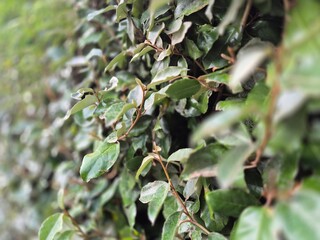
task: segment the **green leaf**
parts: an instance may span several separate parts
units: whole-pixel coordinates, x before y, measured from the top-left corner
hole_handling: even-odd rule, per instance
[[[200,178],[192,178],[194,179],[190,179],[186,182],[183,192],[183,196],[184,196],[186,200],[190,198],[192,194],[193,195],[197,190],[197,186],[198,180]]]
[[[64,200],[64,196],[65,190],[64,188],[60,188],[57,195],[57,199],[58,205],[61,210],[64,210],[65,209]]]
[[[121,119],[124,114],[129,110],[133,108],[135,108],[135,104],[131,103],[118,102],[114,103],[106,109],[105,115],[106,125],[107,126],[109,126],[113,124],[117,121]]]
[[[135,54],[132,58],[130,62],[132,62],[147,54],[149,52],[153,50],[154,50],[154,48],[150,46],[146,46],[146,47],[141,50],[141,51]]]
[[[178,61],[177,66],[186,68],[186,69],[188,68],[188,64],[185,58],[182,56]],[[186,70],[182,72],[181,73],[182,76],[187,76],[187,70]]]
[[[151,14],[154,13],[162,7],[167,4],[170,3],[170,0],[152,0],[150,1],[149,10]]]
[[[163,22],[162,24],[156,25],[152,28],[152,30],[148,32],[147,37],[147,38],[152,44],[153,46],[156,42],[156,41],[160,34],[164,29],[165,28],[165,24]]]
[[[246,143],[248,144],[242,144],[238,146],[234,147],[224,154],[220,160],[217,167],[217,177],[222,188],[226,188],[232,185],[235,181],[240,173],[243,172],[243,165],[244,163],[252,153],[255,149],[255,146],[250,142]]]
[[[66,230],[68,231],[61,232],[56,235],[55,234],[54,240],[72,240],[73,238],[73,234],[74,236],[75,232],[74,230]]]
[[[90,106],[97,102],[97,98],[93,95],[86,95],[84,99],[78,102],[69,110],[64,118],[64,119],[68,119],[71,115],[76,113],[84,109],[85,108]]]
[[[131,131],[128,136],[131,137],[135,137],[140,135],[145,132],[148,128],[152,121],[152,119],[150,115],[145,115],[141,117],[138,122]]]
[[[55,213],[57,214],[54,214],[49,217],[41,224],[38,235],[40,240],[53,240],[56,235],[63,230],[63,214],[59,213]]]
[[[252,141],[250,133],[248,131],[247,126],[243,123],[241,123],[221,133],[215,134],[212,136],[221,144],[227,146],[233,146],[235,147],[241,145],[247,145],[251,143]],[[226,108],[226,105],[222,107]],[[220,105],[219,108],[221,107]]]
[[[182,24],[180,29],[176,32],[173,33],[171,39],[171,45],[173,45],[173,46],[177,44],[182,42],[183,41],[188,30],[191,27],[192,23],[190,22],[183,22],[183,24]]]
[[[92,20],[97,16],[109,11],[112,10],[116,9],[116,6],[111,5],[103,9],[97,10],[92,12],[87,15],[87,21],[91,21]]]
[[[94,90],[91,88],[81,88],[79,89],[78,89],[76,93],[72,93],[71,96],[73,98],[77,100],[82,100],[82,99],[85,94],[89,94],[93,95],[94,94]]]
[[[264,240],[277,239],[276,232],[272,231],[272,213],[270,209],[261,207],[249,207],[243,211],[241,215],[231,239],[234,240],[248,240],[246,239],[255,240]]]
[[[219,144],[214,143],[216,144],[210,144],[205,147],[198,150],[190,155],[189,159],[186,161],[183,172],[182,171],[181,177],[184,179],[199,177],[201,176],[208,177],[216,176],[217,173],[216,168],[216,164],[221,156],[225,153],[226,149],[226,148]]]
[[[213,135],[224,131],[230,127],[232,125],[237,122],[241,120],[245,114],[246,113],[239,108],[233,108],[231,109],[223,112],[219,112],[212,115],[205,120],[199,127],[193,135],[192,140],[195,144],[199,139],[203,138],[206,138]]]
[[[210,1],[206,0],[177,0],[177,5],[174,12],[174,15],[176,19],[182,16],[188,16],[200,10],[205,7],[208,3]]]
[[[101,49],[98,48],[95,48],[91,49],[91,51],[86,55],[86,59],[89,60],[95,57],[101,58],[103,57],[103,53]]]
[[[197,229],[195,231],[194,229],[191,233],[190,239],[191,238],[193,240],[201,240],[203,239],[202,235],[202,231]]]
[[[167,160],[169,162],[177,161],[178,162],[185,162],[189,157],[195,150],[191,148],[182,148],[184,149],[180,149],[175,152],[171,154]]]
[[[129,206],[127,208],[126,206],[124,210],[126,215],[131,229],[133,229],[133,228],[135,224],[135,219],[137,214],[137,210],[136,205],[137,204],[133,203]]]
[[[248,79],[248,78],[256,69],[262,62],[264,60],[272,53],[272,49],[270,45],[269,44],[261,45],[260,43],[260,46],[252,46],[245,48],[247,49],[242,49],[242,52],[238,54],[238,58],[233,68],[231,73],[231,77],[229,85],[233,93],[241,92],[242,90],[241,83]]]
[[[310,191],[301,191],[295,195],[291,201],[282,202],[277,205],[275,211],[277,227],[277,231],[281,231],[286,239],[292,240],[305,239],[319,239],[320,233],[317,219],[320,219],[320,196],[318,192]]]
[[[144,109],[147,110],[151,109],[153,107],[162,100],[168,96],[165,94],[163,94],[159,92],[153,92],[146,100],[144,105]]]
[[[211,214],[210,213],[208,206],[206,204],[201,212],[201,218],[204,222],[206,227],[210,230],[213,231],[221,232],[222,229],[227,225],[228,221],[228,217],[226,216],[221,215],[217,213]]]
[[[162,213],[166,220],[170,215],[178,211],[179,207],[176,199],[173,195],[169,193],[167,196],[166,200],[165,198],[164,207]]]
[[[197,45],[199,48],[199,49],[203,50],[206,55],[211,49],[213,45],[217,40],[219,36],[217,29],[208,24],[206,24],[199,26],[199,28],[197,30]]]
[[[213,45],[210,51],[203,57],[202,62],[205,69],[214,68],[222,68],[227,66],[228,62],[224,59],[221,56],[222,53],[229,55],[228,54],[227,46],[229,45],[236,46],[241,44],[242,36],[242,34],[238,26],[229,26],[227,29],[226,33],[222,36],[221,35]]]
[[[233,0],[229,7],[227,12],[224,16],[218,27],[218,29],[219,35],[223,35],[227,26],[234,21],[235,21],[241,7],[245,1],[243,0]]]
[[[171,21],[169,25],[167,30],[165,30],[165,33],[169,35],[174,33],[178,31],[180,28],[181,30],[181,27],[183,22],[183,18],[178,18],[178,19]]]
[[[284,89],[293,90],[298,89],[308,96],[315,97],[319,97],[319,92],[318,90],[319,86],[318,77],[320,72],[320,68],[317,66],[320,59],[318,52],[318,47],[320,39],[320,32],[319,15],[320,5],[318,1],[313,0],[306,3],[307,4],[297,3],[290,13],[290,20],[287,25],[283,40],[285,53],[282,60],[282,66],[285,66],[281,78],[281,82]]]
[[[252,205],[259,205],[259,201],[256,198],[240,189],[232,189],[228,190],[220,189],[207,193],[205,197],[211,214],[217,213],[226,216],[238,217],[245,208]]]
[[[320,181],[320,176],[311,176],[313,177],[309,177],[303,180],[301,188],[304,190],[311,190],[316,192],[320,192],[320,185],[318,184]]]
[[[127,11],[127,2],[125,1],[123,2],[122,2],[117,6],[116,11],[116,22],[120,22],[119,21],[126,18],[128,14]]]
[[[185,47],[187,55],[191,57],[191,58],[195,60],[199,58],[203,55],[202,51],[200,50],[199,49],[195,43],[191,40],[187,38],[185,38]]]
[[[83,159],[83,161],[80,169],[80,173],[83,180],[87,182],[91,180],[92,178],[96,178],[102,175],[112,167],[118,158],[120,151],[120,145],[118,142],[114,143],[102,142],[94,152],[86,155]]]
[[[142,188],[139,200],[143,203],[149,203],[148,208],[148,217],[153,225],[156,219],[165,200],[170,188],[168,183],[167,183],[163,181],[155,181],[150,183],[149,183]]]
[[[230,80],[230,75],[226,73],[216,72],[214,72],[212,73],[200,76],[198,79],[207,83],[211,85],[213,85],[213,87],[217,87],[220,85],[218,84],[223,84],[228,85]],[[212,84],[213,83],[215,84]]]
[[[151,155],[149,155],[145,157],[142,162],[140,167],[139,168],[136,173],[135,179],[138,180],[140,175],[147,166],[153,161],[154,157]]]
[[[276,109],[274,114],[274,118],[276,122],[280,122],[279,121],[292,115],[299,110],[306,100],[306,95],[302,92],[299,90],[293,90],[289,91],[283,91],[279,97],[277,102]]]
[[[179,225],[179,221],[181,214],[181,212],[175,212],[167,218],[162,229],[162,233],[161,238],[163,240],[174,240],[177,229]]]
[[[157,17],[156,14],[159,10],[171,1],[169,0],[151,0],[149,5],[150,19],[150,23],[149,28],[152,28],[154,25],[154,19]]]
[[[105,116],[106,121],[106,125],[109,126],[111,125],[121,118],[121,114],[120,114],[125,104],[124,102],[117,102],[115,103],[114,103],[106,109]]]
[[[149,83],[148,88],[151,88],[162,83],[169,81],[178,76],[184,71],[186,70],[184,67],[170,66],[159,71],[152,80],[150,84]]]
[[[116,6],[112,5],[110,5],[105,8],[92,12],[87,15],[87,20],[90,21],[92,20],[97,16],[110,11],[113,10],[117,9],[116,8]]]
[[[278,190],[283,191],[290,191],[290,189],[294,188],[295,182],[295,178],[297,175],[299,168],[299,161],[301,157],[300,150],[296,150],[286,154],[282,154],[272,161],[269,161],[266,165],[263,174],[264,181],[266,184],[271,183],[277,183]]]
[[[215,233],[210,233],[208,236],[208,240],[229,240],[221,234],[219,233],[213,232]]]
[[[176,81],[169,86],[165,93],[171,98],[174,99],[180,99],[187,98],[192,96],[200,90],[200,84],[198,81],[191,79],[182,79]]]
[[[127,168],[126,168],[122,170],[119,186],[119,191],[121,196],[122,202],[123,207],[127,207],[133,204],[138,196],[138,192],[133,190],[136,184],[136,182],[133,175],[131,174]]]
[[[111,70],[115,70],[114,69],[117,65],[125,60],[125,56],[126,56],[125,52],[122,52],[120,53],[109,62],[109,64],[105,67],[104,72],[107,72]]]
[[[111,200],[115,193],[117,189],[119,184],[119,180],[121,180],[118,178],[116,179],[115,179],[111,185],[111,186],[108,187],[105,192],[103,192],[99,198],[99,206],[102,208],[104,204],[105,204],[110,200]]]

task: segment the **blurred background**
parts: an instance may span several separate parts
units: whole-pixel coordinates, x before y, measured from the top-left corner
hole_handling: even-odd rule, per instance
[[[68,131],[61,131],[62,118],[69,107],[70,97],[68,82],[65,77],[67,69],[63,69],[64,64],[74,50],[72,38],[76,23],[76,18],[71,0],[1,0],[0,5],[0,97],[0,226],[0,239],[37,239],[37,232],[42,221],[48,216],[54,212],[56,195],[52,169],[60,162],[71,156],[68,150]]]

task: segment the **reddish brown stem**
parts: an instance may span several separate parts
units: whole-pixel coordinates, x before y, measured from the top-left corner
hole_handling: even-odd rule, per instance
[[[162,158],[158,150],[158,148],[154,139],[154,132],[153,134],[153,150],[155,154],[156,152],[157,158],[154,160],[157,160],[160,164],[163,170],[168,182],[170,186],[170,189],[172,193],[178,202],[181,206],[185,215],[187,216],[189,220],[188,221],[199,228],[200,229],[207,235],[211,234],[210,233],[206,228],[197,222],[194,218],[189,212],[185,204],[176,190],[171,181],[171,179],[168,173],[167,169],[163,163]]]
[[[145,101],[146,93],[146,89],[145,89],[141,87],[143,92],[142,99],[141,103],[137,111],[137,114],[135,120],[134,120],[129,128],[126,133],[125,133],[121,136],[117,139],[119,140],[117,141],[124,140],[135,126],[141,117],[143,112],[143,106]]]

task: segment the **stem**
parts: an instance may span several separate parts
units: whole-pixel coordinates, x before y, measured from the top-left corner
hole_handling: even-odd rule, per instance
[[[165,166],[163,163],[161,155],[159,153],[156,143],[154,139],[154,132],[153,135],[153,150],[156,154],[158,157],[154,159],[157,160],[160,164],[163,170],[168,182],[170,186],[170,189],[172,193],[181,206],[185,215],[190,219],[188,221],[199,228],[207,235],[211,234],[210,233],[206,228],[196,221],[192,215],[189,212],[185,204],[181,198],[173,185],[171,181],[171,179]]]
[[[245,26],[249,15],[252,4],[252,0],[248,0],[245,8],[243,16],[241,20],[241,27],[243,30]]]
[[[75,226],[80,234],[83,238],[83,239],[88,240],[89,240],[89,236],[82,230],[80,226],[74,218],[72,217],[67,209],[64,209],[64,214],[68,217],[69,217],[74,226]]]
[[[121,136],[118,138],[118,142],[120,140],[124,140],[135,126],[141,117],[143,112],[144,111],[142,111],[145,100],[146,94],[146,88],[145,90],[142,86],[141,88],[143,92],[142,99],[142,101],[137,111],[137,115],[135,119],[129,128],[126,133],[125,133]]]
[[[256,156],[254,161],[250,163],[250,167],[249,165],[248,168],[252,168],[257,166],[260,161],[262,155],[268,143],[272,136],[273,119],[273,115],[275,111],[276,107],[277,100],[280,93],[280,85],[279,80],[282,70],[282,65],[280,61],[281,61],[283,53],[283,49],[281,45],[277,50],[274,59],[275,59],[276,73],[275,78],[273,81],[273,83],[270,95],[270,102],[267,114],[264,121],[265,123],[265,133],[261,143],[256,152]]]
[[[203,72],[206,74],[208,74],[208,73],[205,69],[200,63],[199,61],[195,60],[194,61],[196,64],[202,71]]]

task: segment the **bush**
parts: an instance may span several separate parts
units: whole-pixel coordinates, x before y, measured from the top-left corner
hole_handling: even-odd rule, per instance
[[[319,144],[320,140],[318,68],[319,54],[319,2],[315,0],[303,2],[260,0],[251,1],[167,0],[147,2],[139,0],[117,1],[77,1],[76,6],[80,19],[75,35],[77,45],[74,58],[69,61],[62,76],[76,87],[73,97],[76,101],[65,117],[64,136],[74,142],[60,143],[62,158],[75,160],[56,162],[52,184],[59,189],[58,202],[61,212],[50,216],[43,223],[39,231],[39,239],[70,239],[77,235],[86,239],[318,239],[320,234],[316,222],[319,217]],[[52,128],[60,126],[56,121]]]
[[[52,1],[48,0],[31,0],[25,1],[11,0],[9,1],[0,1],[0,70],[1,74],[0,81],[0,153],[1,157],[0,164],[0,239],[12,240],[29,239],[35,239],[42,221],[57,210],[51,206],[56,200],[56,190],[52,191],[51,186],[51,178],[56,165],[61,162],[61,153],[59,156],[59,142],[65,137],[55,125],[50,126],[56,119],[59,112],[63,114],[68,108],[70,93],[65,90],[72,86],[64,87],[69,83],[60,81],[58,75],[53,72],[61,68],[64,61],[72,56],[72,46],[71,37],[74,25],[75,15],[72,9],[72,5],[63,0]],[[56,103],[63,103],[62,97],[65,93],[64,105]],[[56,92],[58,81],[61,89]]]

